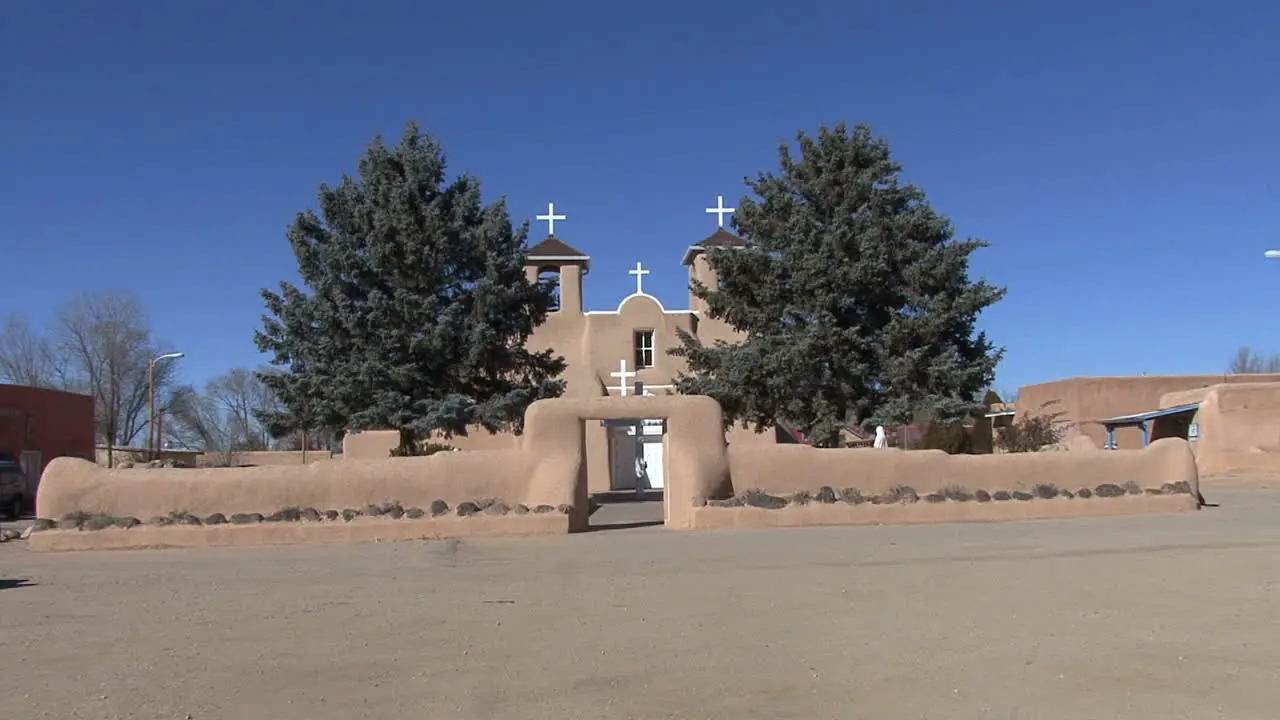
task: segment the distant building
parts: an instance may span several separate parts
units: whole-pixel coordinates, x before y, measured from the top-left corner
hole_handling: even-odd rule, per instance
[[[20,464],[26,475],[26,492],[23,499],[29,506],[33,504],[40,477],[47,463],[56,457],[69,456],[94,461],[94,400],[91,396],[57,390],[24,386],[0,384],[0,461],[12,461]]]
[[[1270,383],[1280,382],[1280,374],[1214,374],[1209,375],[1157,376],[1078,377],[1027,386],[1019,389],[1016,405],[1017,416],[1036,414],[1054,415],[1067,440],[1077,436],[1088,437],[1097,448],[1137,449],[1153,439],[1156,423],[1169,427],[1176,422],[1189,434],[1194,403],[1176,407],[1165,407],[1161,400],[1167,395],[1205,389],[1216,385]]]

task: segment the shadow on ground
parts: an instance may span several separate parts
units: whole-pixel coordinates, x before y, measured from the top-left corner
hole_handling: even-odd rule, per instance
[[[591,510],[590,531],[620,530],[659,526],[663,524],[663,492],[659,490],[651,490],[639,494],[633,491],[617,491],[594,494],[591,499]]]
[[[651,527],[655,527],[664,525],[664,520],[650,520],[646,521],[638,521],[602,524],[593,524],[588,528],[588,532],[596,532],[622,530]]]
[[[593,504],[608,505],[616,504],[646,502],[663,502],[663,490],[649,490],[638,494],[633,491],[613,491],[596,494],[592,496]]]

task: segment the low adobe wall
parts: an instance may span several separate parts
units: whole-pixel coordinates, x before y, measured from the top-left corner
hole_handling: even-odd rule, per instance
[[[798,445],[783,445],[772,447],[730,446],[728,451],[733,489],[737,492],[756,489],[772,493],[817,492],[822,486],[857,489],[866,496],[883,494],[895,486],[909,486],[922,495],[960,486],[970,491],[1031,491],[1038,485],[1053,485],[1065,491],[1107,483],[1124,486],[1131,481],[1145,488],[1183,481],[1194,491],[1199,489],[1195,461],[1186,440],[1170,439],[1155,442],[1143,450],[1089,451],[1063,451],[976,455],[950,455],[938,450],[859,449],[827,450]]]
[[[1198,476],[1193,455],[1185,439],[1164,439],[1142,450],[1101,452],[1089,448],[1073,451],[987,455],[948,455],[940,451],[867,450],[824,450],[803,446],[779,446],[775,448],[729,447],[731,489],[693,512],[691,527],[712,529],[822,525],[985,521],[1141,514],[1197,510],[1200,506]]]
[[[1199,427],[1199,436],[1195,444],[1195,453],[1200,474],[1204,477],[1243,474],[1280,475],[1280,382],[1236,383],[1215,385],[1204,391],[1195,420]]]
[[[509,503],[560,505],[571,500],[571,482],[530,483],[536,459],[524,453],[510,451],[499,453],[441,453],[427,457],[391,458],[380,461],[328,461],[300,466],[277,466],[218,468],[105,469],[82,460],[58,457],[46,469],[37,499],[37,517],[55,519],[77,511],[144,520],[178,511],[200,517],[214,514],[269,514],[288,507],[313,508],[321,511],[363,507],[394,501],[405,507],[427,507],[438,499],[455,506],[461,502],[493,497]]]
[[[239,544],[350,536],[347,531],[319,529],[392,513],[413,538],[431,534],[430,523],[465,514],[444,528],[453,535],[585,530],[589,524],[584,419],[667,418],[669,428],[665,517],[672,527],[689,527],[692,509],[728,480],[719,405],[709,398],[667,396],[548,400],[534,403],[527,412],[519,449],[442,453],[424,457],[324,461],[308,465],[189,469],[103,469],[91,463],[62,458],[47,466],[37,500],[37,515],[59,523],[33,536],[32,548],[96,547],[97,539],[112,547],[155,547],[158,534],[179,529],[182,535],[164,536],[188,543]],[[272,522],[302,524],[289,531],[259,525]],[[533,516],[560,515],[560,520]]]
[[[400,437],[398,431],[376,430],[344,435],[343,441],[343,457],[358,460],[372,460],[388,458],[392,450],[399,445]],[[520,437],[510,433],[492,434],[482,428],[471,428],[468,435],[451,437],[433,436],[428,441],[450,446],[465,451],[480,451],[518,449],[521,444]]]
[[[247,544],[394,537],[581,531],[590,525],[585,421],[642,418],[666,418],[664,518],[667,526],[678,529],[872,522],[911,522],[1063,516],[1196,509],[1199,487],[1194,459],[1185,440],[1159,440],[1143,451],[1069,452],[953,457],[941,452],[857,449],[821,450],[799,445],[726,444],[718,403],[695,395],[541,400],[528,408],[520,448],[373,460],[330,460],[302,466],[108,470],[84,461],[60,457],[46,469],[37,500],[37,515],[60,523],[33,536],[32,548],[151,547],[167,537],[179,544]]]
[[[240,451],[229,453],[202,453],[196,456],[195,467],[255,466],[290,466],[303,465],[330,460],[334,455],[330,450],[280,451],[262,450],[264,451]]]

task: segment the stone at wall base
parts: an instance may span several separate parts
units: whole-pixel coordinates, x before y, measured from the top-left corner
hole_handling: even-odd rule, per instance
[[[812,526],[980,522],[1089,517],[1108,517],[1197,511],[1200,507],[1194,495],[1180,494],[1152,496],[1147,495],[1092,499],[1037,499],[1026,502],[953,502],[939,503],[832,505],[813,504],[773,510],[748,507],[733,508],[709,506],[693,508],[691,529],[746,529]]]
[[[28,542],[29,549],[44,551],[112,550],[220,547],[423,540],[454,538],[564,534],[569,533],[569,517],[560,513],[514,516],[441,517],[429,520],[396,520],[376,518],[360,518],[352,521],[267,523],[247,525],[185,526],[156,527],[140,526],[128,529],[112,528],[97,531],[49,530],[33,533]]]

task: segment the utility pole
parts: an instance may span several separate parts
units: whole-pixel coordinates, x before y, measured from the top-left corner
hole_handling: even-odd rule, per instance
[[[160,355],[150,360],[148,370],[149,407],[148,426],[148,460],[156,460],[156,446],[160,439],[160,434],[157,426],[156,403],[155,370],[158,362],[166,360],[182,358],[184,354],[180,352],[173,352]]]

